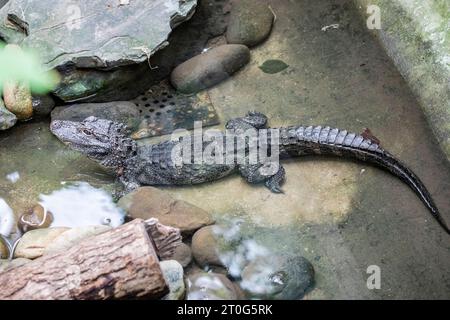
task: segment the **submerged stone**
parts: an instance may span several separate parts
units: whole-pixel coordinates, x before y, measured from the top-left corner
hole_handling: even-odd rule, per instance
[[[187,300],[236,300],[238,297],[234,284],[225,276],[221,274],[215,273],[211,273],[200,272],[189,276],[188,279],[188,283]]]
[[[53,221],[53,217],[52,213],[42,206],[42,205],[38,204],[28,210],[19,217],[18,226],[19,230],[23,233],[35,229],[48,228]]]
[[[174,251],[172,256],[169,259],[174,260],[181,264],[183,268],[187,267],[192,261],[192,253],[191,249],[188,244],[182,243],[176,247]]]
[[[184,274],[183,267],[177,261],[173,260],[160,261],[160,266],[165,280],[168,286],[170,291],[162,300],[179,300],[183,299],[185,295],[186,289],[184,281]]]
[[[305,257],[297,256],[271,255],[272,256],[259,257],[248,264],[242,272],[242,279],[240,283],[241,288],[252,298],[284,300],[287,299],[291,300],[301,298],[304,294],[314,283],[314,270],[312,265]]]
[[[219,236],[214,233],[214,226],[208,226],[203,228],[202,228],[195,233],[192,239],[192,247],[193,255],[197,264],[202,267],[209,266],[225,266],[221,260],[220,255],[220,245],[217,238]]]
[[[243,44],[250,47],[258,44],[265,40],[269,35],[271,31],[274,18],[274,16],[268,5],[265,1],[255,0],[248,0],[244,1],[239,1],[234,3],[230,15],[229,24],[227,30],[226,36],[228,43],[239,44]]]
[[[171,83],[180,92],[188,94],[194,93],[215,85],[228,78],[237,71],[249,62],[250,58],[250,51],[245,45],[222,45],[211,49],[206,52],[192,58],[181,64],[172,71],[171,78]]]

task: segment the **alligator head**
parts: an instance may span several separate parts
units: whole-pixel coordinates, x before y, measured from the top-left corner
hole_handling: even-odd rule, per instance
[[[51,122],[50,129],[52,133],[56,136],[64,143],[73,149],[81,152],[90,158],[109,168],[119,168],[127,158],[136,155],[137,146],[135,141],[126,136],[126,127],[122,124],[108,120],[98,118],[91,116],[80,122],[64,120],[55,120]]]

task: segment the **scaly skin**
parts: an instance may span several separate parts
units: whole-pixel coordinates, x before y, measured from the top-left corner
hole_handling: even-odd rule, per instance
[[[51,131],[62,141],[74,149],[82,152],[102,165],[113,170],[124,187],[125,194],[143,185],[190,185],[214,181],[238,171],[249,183],[263,183],[273,192],[281,193],[280,185],[285,177],[284,168],[276,162],[277,172],[267,175],[267,166],[275,164],[269,162],[254,164],[223,164],[191,163],[179,165],[172,160],[175,148],[179,148],[183,137],[177,141],[168,141],[153,145],[137,146],[137,143],[125,135],[126,129],[123,125],[106,120],[90,117],[82,122],[56,120],[51,123]],[[351,158],[370,163],[388,171],[402,180],[415,192],[446,232],[450,234],[450,230],[441,216],[428,191],[418,177],[404,165],[381,147],[376,139],[338,129],[318,126],[293,126],[279,129],[279,142],[280,158],[294,157],[308,155],[328,155]],[[255,112],[250,112],[245,117],[229,120],[226,125],[226,129],[237,134],[251,128],[266,133],[268,145],[271,141],[271,131],[267,129],[267,119],[265,115]],[[203,142],[203,150],[209,146],[210,142]],[[248,151],[249,145],[243,147]]]

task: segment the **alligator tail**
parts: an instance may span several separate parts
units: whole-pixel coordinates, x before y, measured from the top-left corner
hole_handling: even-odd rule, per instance
[[[409,169],[402,163],[389,153],[385,151],[381,153],[370,153],[366,154],[366,161],[372,162],[390,172],[404,182],[414,191],[424,204],[428,208],[432,215],[448,234],[450,234],[450,229],[442,217],[430,194],[423,183],[416,175],[416,174]]]
[[[450,235],[450,229],[440,214],[429,192],[419,178],[409,169],[392,155],[380,147],[378,138],[377,140],[367,128],[361,135],[336,128],[317,126],[302,127],[304,126],[291,126],[293,127],[280,128],[280,156],[284,157],[289,156],[316,155],[328,155],[352,158],[371,163],[388,171],[399,178],[404,182],[415,192],[437,221],[444,229]]]

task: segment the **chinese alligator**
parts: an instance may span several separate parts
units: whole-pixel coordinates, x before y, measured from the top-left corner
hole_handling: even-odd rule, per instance
[[[268,166],[273,168],[273,164],[268,161],[254,164],[234,162],[230,163],[184,163],[180,166],[173,153],[187,139],[182,137],[176,140],[165,141],[157,144],[138,146],[136,142],[127,136],[125,125],[107,120],[90,117],[81,122],[54,120],[51,124],[51,130],[60,140],[74,149],[80,151],[106,168],[112,169],[124,187],[124,192],[129,192],[143,185],[192,185],[216,180],[238,171],[249,183],[263,183],[273,192],[281,192],[280,185],[286,175],[282,166],[276,163],[276,170],[269,173]],[[329,155],[357,159],[385,169],[405,182],[418,196],[441,226],[450,234],[449,228],[439,212],[427,189],[417,176],[403,164],[380,146],[379,141],[367,129],[361,135],[335,128],[316,126],[291,126],[278,129],[277,144],[279,148],[279,158],[284,158],[308,155]],[[258,129],[258,135],[266,137],[267,145],[275,142],[273,130],[267,127],[267,116],[257,112],[249,112],[246,116],[228,121],[226,125],[227,131],[238,134],[250,129]],[[203,151],[209,147],[211,142],[202,142]],[[243,148],[248,151],[250,143],[246,142]],[[234,153],[238,152],[238,146],[234,143]]]

